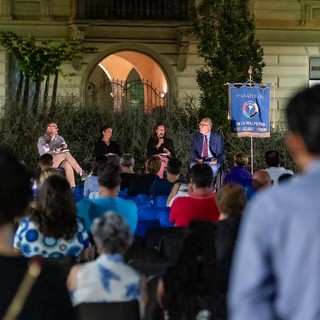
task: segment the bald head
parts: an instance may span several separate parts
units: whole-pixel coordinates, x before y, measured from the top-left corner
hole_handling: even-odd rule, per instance
[[[269,173],[263,170],[257,170],[259,171],[255,171],[252,177],[252,185],[254,190],[257,191],[265,187],[271,187],[272,185],[272,181],[270,176]]]

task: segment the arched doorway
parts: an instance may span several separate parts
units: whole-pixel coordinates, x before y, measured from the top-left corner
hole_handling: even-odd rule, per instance
[[[132,108],[142,108],[146,111],[152,110],[153,108],[166,105],[168,90],[168,86],[165,74],[157,63],[153,59],[146,55],[138,52],[126,50],[113,53],[103,58],[93,69],[89,76],[86,101],[98,106],[108,105],[112,105],[116,108],[120,108],[124,106]]]

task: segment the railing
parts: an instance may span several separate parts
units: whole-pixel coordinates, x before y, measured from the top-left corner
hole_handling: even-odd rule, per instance
[[[156,107],[164,107],[166,104],[166,94],[162,92],[157,91],[149,81],[139,81],[139,80],[128,82],[112,79],[112,81],[103,83],[98,89],[93,86],[89,86],[90,98],[92,104],[100,106],[112,104],[115,109],[118,109],[123,107],[136,108],[143,108],[145,111],[150,110]]]
[[[75,0],[74,5],[75,19],[102,19],[106,20],[113,19],[144,20],[185,20],[189,19],[189,8],[196,1],[192,0],[104,0],[106,1],[98,0]]]

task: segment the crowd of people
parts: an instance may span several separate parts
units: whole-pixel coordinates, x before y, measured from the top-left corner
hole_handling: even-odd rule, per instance
[[[127,263],[125,253],[132,245],[139,218],[136,197],[142,195],[149,196],[149,206],[160,196],[165,196],[172,228],[186,230],[181,235],[182,244],[175,261],[158,279],[156,296],[158,309],[149,319],[203,319],[207,320],[278,319],[318,319],[317,274],[319,253],[318,230],[320,223],[316,200],[319,190],[316,182],[319,174],[320,134],[320,85],[301,91],[293,97],[287,108],[289,132],[286,145],[303,174],[295,176],[293,171],[286,169],[284,156],[276,150],[268,150],[265,154],[266,167],[254,172],[248,171],[249,156],[242,151],[234,155],[234,166],[224,175],[222,187],[216,190],[215,180],[222,167],[224,153],[222,136],[212,131],[212,119],[203,118],[193,139],[189,167],[184,175],[182,162],[176,157],[173,141],[168,138],[164,123],[157,124],[147,143],[145,173],[141,175],[135,172],[135,160],[133,155],[120,152],[119,145],[112,139],[112,127],[108,125],[101,127],[101,136],[94,146],[95,157],[92,172],[84,178],[82,200],[76,201],[74,197],[75,172],[81,177],[84,172],[71,153],[64,138],[58,134],[58,125],[52,120],[46,124],[45,133],[38,141],[40,175],[31,177],[26,168],[6,145],[0,145],[0,261],[0,271],[3,276],[0,293],[0,317],[13,313],[17,319],[76,319],[75,307],[83,303],[100,303],[138,301],[142,319],[149,304],[147,278]],[[59,266],[47,261],[72,256],[77,263],[71,269],[67,278],[62,276]],[[28,285],[29,294],[21,297],[21,287]],[[36,181],[36,189],[32,194],[32,181]],[[18,299],[21,308],[13,307]]]

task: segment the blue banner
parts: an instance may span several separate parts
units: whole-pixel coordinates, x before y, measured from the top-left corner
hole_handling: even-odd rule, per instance
[[[264,84],[262,87],[260,84],[248,85],[246,82],[241,84],[230,84],[229,89],[229,112],[231,123],[231,132],[235,134],[239,137],[270,137],[270,106],[271,98],[270,100],[271,84]]]

